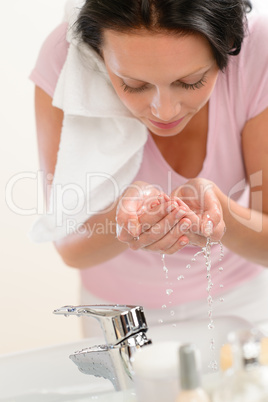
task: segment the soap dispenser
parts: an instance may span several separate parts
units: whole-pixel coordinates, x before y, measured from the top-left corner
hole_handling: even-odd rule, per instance
[[[201,361],[198,349],[196,347],[194,344],[184,344],[179,349],[179,356],[180,378],[180,386],[181,390],[175,402],[210,402],[209,398],[206,392],[202,389],[201,384]]]
[[[268,366],[261,365],[261,344],[263,337],[262,333],[257,329],[248,330],[243,330],[230,333],[228,337],[228,340],[231,345],[233,366],[223,373],[222,379],[217,388],[213,394],[213,402],[223,402],[227,401],[244,402],[268,402]]]

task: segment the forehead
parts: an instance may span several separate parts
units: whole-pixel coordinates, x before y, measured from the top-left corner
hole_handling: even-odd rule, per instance
[[[196,34],[192,34],[182,35],[174,33],[158,33],[141,30],[135,31],[129,34],[106,30],[104,33],[104,38],[102,50],[105,62],[114,72],[126,73],[130,70],[135,71],[159,69],[168,73],[169,69],[177,68],[182,76],[187,75],[189,71],[193,71],[209,63],[214,60],[211,48],[208,41],[203,36]]]

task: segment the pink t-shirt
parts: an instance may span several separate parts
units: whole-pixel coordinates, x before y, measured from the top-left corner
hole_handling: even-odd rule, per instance
[[[198,176],[212,180],[227,194],[244,206],[248,206],[248,190],[243,191],[246,176],[241,146],[241,132],[246,121],[262,112],[268,105],[268,20],[263,17],[250,17],[250,34],[245,39],[239,56],[231,57],[225,73],[220,73],[209,103],[209,125],[206,157],[201,171]],[[91,293],[111,303],[128,304],[139,304],[149,308],[159,308],[170,300],[174,306],[207,297],[207,283],[205,261],[202,255],[193,260],[194,254],[201,249],[191,246],[187,247],[173,255],[164,257],[168,271],[167,277],[159,254],[140,250],[135,252],[129,249],[118,256],[98,266],[80,271],[83,284]],[[63,23],[52,32],[42,46],[36,65],[30,76],[34,82],[52,97],[61,70],[67,55],[68,45],[65,39],[67,24]],[[211,295],[215,296],[227,291],[256,276],[264,268],[242,258],[228,249],[224,249],[224,258],[220,262],[220,248],[214,245],[212,256],[213,262],[212,273],[213,287]],[[142,164],[136,178],[159,186],[169,194],[173,189],[187,181],[170,167],[158,149],[150,135],[145,146]],[[171,296],[166,294],[167,289],[173,289]]]

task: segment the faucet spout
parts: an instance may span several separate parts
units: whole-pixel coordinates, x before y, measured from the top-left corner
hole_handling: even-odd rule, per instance
[[[54,314],[59,314],[67,316],[71,315],[92,317],[98,320],[102,328],[107,344],[94,346],[76,352],[69,357],[77,365],[79,370],[83,373],[105,378],[112,382],[116,390],[121,390],[133,387],[133,379],[132,358],[135,352],[140,348],[146,345],[151,344],[151,340],[147,339],[146,332],[148,328],[142,306],[112,305],[86,305],[84,306],[67,306],[54,310]]]
[[[107,344],[117,345],[118,344],[128,337],[131,336],[140,331],[146,332],[148,328],[142,306],[116,305],[81,305],[79,306],[65,306],[58,309],[54,310],[54,314],[59,314],[67,316],[71,315],[92,317],[98,320],[102,328]]]

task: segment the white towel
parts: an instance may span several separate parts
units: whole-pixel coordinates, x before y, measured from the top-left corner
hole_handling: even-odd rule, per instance
[[[39,242],[59,240],[76,230],[91,216],[113,204],[116,199],[133,180],[139,169],[143,154],[143,148],[148,136],[147,129],[142,123],[132,116],[119,99],[110,82],[106,68],[102,59],[87,45],[78,45],[70,28],[67,38],[70,43],[67,58],[58,81],[53,100],[53,104],[64,111],[64,118],[56,168],[52,188],[49,210],[35,222],[30,233],[31,240]],[[73,8],[68,4],[70,27],[75,19],[78,9],[76,0]]]

